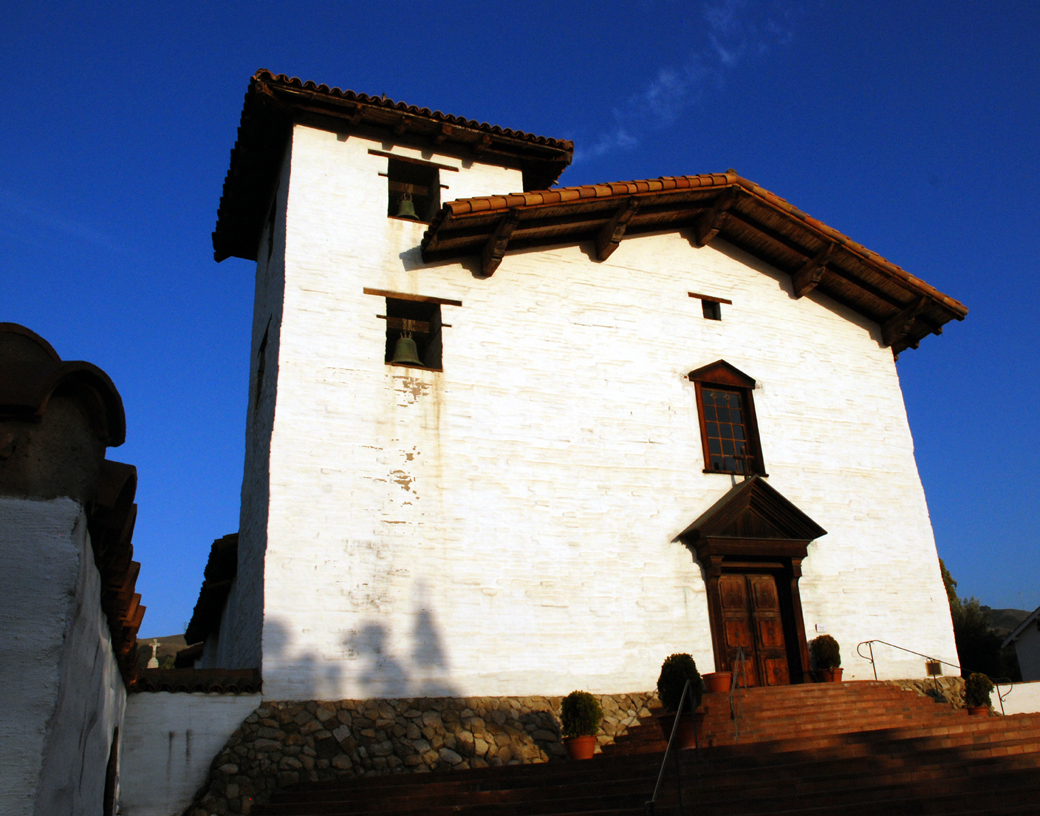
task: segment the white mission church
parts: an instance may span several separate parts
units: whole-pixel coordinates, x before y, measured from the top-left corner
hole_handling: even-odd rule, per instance
[[[568,143],[260,71],[251,80],[213,237],[217,261],[234,256],[257,262],[247,443],[237,564],[215,607],[192,622],[206,639],[198,667],[262,668],[264,698],[290,700],[561,694],[580,687],[602,694],[653,689],[664,656],[690,651],[703,671],[726,670],[739,644],[752,656],[752,682],[778,684],[808,681],[807,640],[824,630],[841,642],[848,680],[870,676],[870,665],[850,658],[858,642],[876,638],[957,663],[950,616],[896,368],[896,356],[967,312],[963,305],[733,171],[576,187],[553,186],[573,155]],[[921,659],[893,651],[877,669],[882,677],[922,676]]]

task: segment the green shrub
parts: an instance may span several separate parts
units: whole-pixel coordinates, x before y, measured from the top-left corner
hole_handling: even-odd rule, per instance
[[[986,706],[990,706],[990,693],[993,689],[994,685],[987,675],[976,673],[971,673],[965,681],[965,705],[970,708]]]
[[[562,702],[561,719],[563,737],[590,736],[595,736],[598,730],[603,717],[602,709],[598,700],[589,692],[575,690],[565,697]]]
[[[691,656],[683,653],[670,655],[663,663],[657,685],[659,699],[666,711],[677,712],[686,681],[691,680],[691,691],[687,698],[687,711],[692,710],[700,706],[704,688],[702,679]]]
[[[809,643],[810,654],[814,667],[819,670],[835,669],[841,666],[840,648],[838,643],[832,636],[825,634],[817,637]]]

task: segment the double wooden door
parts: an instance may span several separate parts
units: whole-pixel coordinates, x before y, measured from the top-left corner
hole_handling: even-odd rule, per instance
[[[722,632],[725,641],[724,648],[730,666],[735,672],[738,647],[744,647],[748,685],[784,685],[790,683],[790,678],[779,594],[774,576],[770,574],[724,573],[719,578],[719,596],[723,620]]]

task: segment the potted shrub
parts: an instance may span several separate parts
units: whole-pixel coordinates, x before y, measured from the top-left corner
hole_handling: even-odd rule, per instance
[[[818,681],[823,682],[840,682],[842,677],[840,650],[839,644],[832,636],[825,634],[813,639],[809,644],[809,648],[812,665],[815,669]]]
[[[563,699],[561,709],[561,723],[565,746],[571,759],[592,759],[596,745],[596,735],[603,717],[602,707],[597,699],[589,692],[575,690]]]
[[[670,737],[676,716],[681,714],[676,738],[681,749],[697,748],[697,741],[704,718],[704,712],[696,712],[702,701],[704,685],[693,658],[688,654],[672,654],[663,662],[657,685],[659,700],[667,713],[657,718],[666,740]],[[677,711],[687,679],[692,685],[682,712]]]
[[[968,710],[969,715],[980,716],[988,716],[990,703],[990,694],[993,689],[994,685],[988,676],[980,673],[971,673],[965,681],[965,705]]]

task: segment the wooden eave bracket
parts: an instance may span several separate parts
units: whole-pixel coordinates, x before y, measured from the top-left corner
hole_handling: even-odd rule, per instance
[[[720,196],[712,207],[699,214],[693,224],[694,236],[693,244],[699,248],[705,246],[716,237],[724,224],[727,212],[736,201],[738,196],[738,188],[730,187],[728,191]]]
[[[598,261],[604,261],[617,249],[629,223],[638,210],[638,203],[635,197],[630,197],[614,214],[610,220],[604,225],[597,236],[596,243],[596,257]]]
[[[471,149],[475,156],[481,157],[492,144],[492,139],[489,134],[485,133],[477,142],[473,144]]]
[[[802,267],[791,274],[795,298],[800,298],[812,291],[820,282],[828,264],[833,258],[840,245],[836,242],[832,242],[811,259],[805,263]]]
[[[883,346],[888,347],[904,343],[926,304],[927,300],[924,296],[920,296],[896,315],[886,321],[881,325]],[[917,342],[909,342],[904,344],[916,348]]]
[[[433,144],[440,144],[453,137],[453,129],[451,125],[447,123],[441,123],[440,131],[433,140]]]
[[[491,276],[499,266],[506,250],[510,239],[520,220],[520,211],[516,208],[511,208],[500,220],[494,232],[488,239],[483,250],[481,260],[481,276],[486,278]]]

